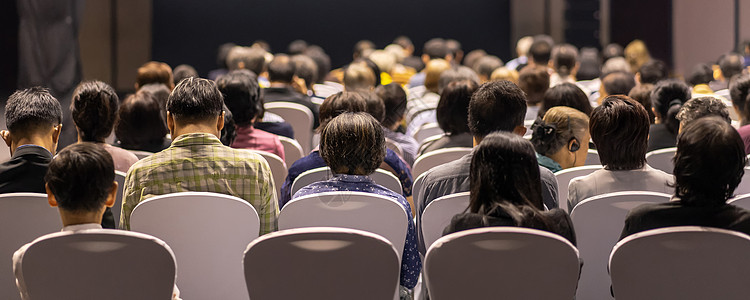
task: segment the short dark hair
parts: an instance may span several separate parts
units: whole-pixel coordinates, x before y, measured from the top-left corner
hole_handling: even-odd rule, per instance
[[[743,120],[747,119],[747,116],[750,116],[749,109],[748,101],[750,101],[750,75],[741,75],[736,78],[730,82],[729,86],[730,96],[733,106],[738,110],[743,117]]]
[[[312,86],[317,82],[318,72],[318,67],[314,60],[306,55],[300,54],[292,56],[292,61],[295,65],[295,75],[300,78],[304,80],[306,85],[308,89],[312,89]]]
[[[287,83],[291,83],[295,74],[296,69],[294,63],[288,55],[282,54],[277,54],[273,59],[268,65],[268,77],[269,81],[275,81]]]
[[[195,68],[189,65],[185,64],[181,64],[174,68],[173,73],[173,81],[175,85],[180,81],[185,78],[192,77],[199,77],[199,76]]]
[[[468,118],[470,131],[474,137],[482,138],[495,131],[513,131],[515,127],[523,125],[523,121],[527,110],[526,99],[524,92],[514,84],[511,81],[491,81],[482,85],[475,91],[470,100]]]
[[[335,174],[368,175],[374,172],[383,162],[386,152],[384,133],[378,121],[368,114],[364,113],[350,113],[346,112],[329,121],[321,132],[320,147],[320,155]]]
[[[329,121],[339,115],[346,112],[367,112],[367,103],[362,94],[356,92],[342,91],[326,98],[321,105],[319,111],[320,125],[318,130],[322,130]]]
[[[603,75],[601,84],[604,88],[605,92],[609,95],[627,95],[630,91],[636,84],[636,83],[632,73],[616,71],[608,74]]]
[[[567,106],[579,110],[588,116],[591,115],[593,109],[586,94],[577,85],[565,82],[557,85],[547,90],[544,95],[544,99],[542,103],[542,107],[539,113],[539,116],[543,116],[546,111],[556,106]]]
[[[472,94],[479,88],[476,82],[468,80],[451,82],[442,92],[436,111],[436,115],[439,127],[447,134],[452,135],[456,135],[469,132],[468,117],[468,111]]]
[[[648,83],[655,84],[660,81],[668,78],[668,70],[666,65],[663,61],[656,59],[652,59],[642,64],[638,71],[640,75],[640,83]]]
[[[234,118],[232,112],[228,109],[226,105],[223,105],[224,119],[224,126],[221,131],[219,138],[223,145],[227,146],[231,146],[237,135]]]
[[[709,97],[704,97],[694,98],[689,100],[683,104],[679,112],[676,116],[683,128],[695,120],[709,116],[715,116],[721,118],[731,125],[731,119],[729,115],[729,110],[723,102],[717,98],[708,96]]]
[[[223,98],[214,81],[200,78],[187,78],[180,82],[169,96],[166,106],[168,112],[174,117],[175,121],[191,123],[198,122],[204,122],[221,115],[222,113]]]
[[[141,87],[138,91],[144,91],[150,93],[158,103],[162,114],[162,117],[166,125],[166,118],[167,120],[166,111],[166,104],[170,94],[172,93],[168,86],[158,83],[151,83],[153,84],[148,84]]]
[[[316,83],[322,83],[330,71],[331,69],[331,64],[330,57],[318,46],[313,45],[308,47],[304,53],[304,55],[308,56],[315,61],[317,66],[317,70]]]
[[[62,110],[60,104],[56,98],[52,96],[48,89],[40,87],[33,87],[15,91],[7,100],[5,108],[5,116],[7,129],[17,135],[25,135],[34,133],[39,130],[47,130],[62,123]]]
[[[624,53],[623,48],[621,45],[614,43],[609,43],[602,51],[602,57],[605,62],[611,58],[616,57],[624,57]]]
[[[85,142],[68,146],[57,154],[50,163],[45,177],[45,181],[50,191],[54,195],[59,207],[65,211],[78,212],[94,212],[102,209],[113,186],[115,172],[113,159],[103,146]]]
[[[383,126],[389,128],[401,120],[406,110],[407,98],[405,90],[397,83],[389,83],[391,84],[378,86],[375,90],[375,93],[383,100],[385,107],[385,115],[383,121],[381,122]]]
[[[599,153],[601,162],[608,170],[629,170],[642,168],[646,161],[645,156],[648,145],[649,124],[648,115],[643,106],[635,100],[623,95],[613,95],[605,98],[602,104],[593,110],[589,123],[591,137]]]
[[[547,41],[543,39],[539,39],[535,38],[534,42],[532,44],[529,49],[529,54],[534,63],[540,66],[546,67],[550,59],[551,55],[552,45]]]
[[[444,88],[451,82],[468,80],[480,85],[480,80],[475,71],[468,67],[458,65],[460,66],[454,66],[446,70],[441,73],[438,82],[438,94],[442,93]]]
[[[400,46],[405,49],[409,48],[409,47],[413,48],[414,47],[413,43],[409,37],[403,35],[396,37],[392,43]]]
[[[707,84],[713,80],[713,71],[709,65],[704,63],[696,65],[692,67],[686,79],[689,84],[693,86],[701,84]]]
[[[485,50],[481,49],[476,49],[469,52],[464,56],[463,65],[468,67],[470,68],[474,68],[475,64],[483,57],[488,55]]]
[[[216,84],[223,97],[224,102],[230,111],[233,112],[234,121],[237,125],[242,126],[251,125],[254,117],[258,117],[261,111],[263,103],[260,97],[260,88],[253,75],[248,70],[234,70],[218,78]]]
[[[476,60],[476,61],[473,65],[473,69],[478,75],[482,75],[489,79],[491,75],[494,70],[503,66],[503,62],[496,56],[488,55],[489,56],[484,56]]]
[[[743,56],[737,53],[732,52],[722,56],[722,57],[719,61],[719,67],[722,73],[722,76],[728,80],[729,80],[736,75],[741,75],[744,67],[744,60]]]
[[[628,96],[633,99],[640,103],[646,110],[649,116],[649,120],[651,124],[655,124],[655,115],[652,109],[651,94],[653,90],[654,86],[653,84],[638,84],[629,91]]]
[[[217,67],[226,69],[228,68],[227,63],[227,58],[229,54],[229,53],[232,49],[233,48],[237,46],[236,44],[229,42],[230,43],[225,43],[220,45],[217,50]]]
[[[676,154],[674,158],[675,194],[683,204],[693,206],[715,206],[724,204],[731,197],[741,181],[746,163],[746,158],[743,141],[737,131],[723,119],[716,117],[705,117],[689,123],[678,137]]]
[[[663,124],[667,125],[667,129],[676,134],[679,127],[679,121],[675,118],[683,103],[691,98],[691,90],[689,86],[682,81],[673,79],[669,80],[664,80],[655,85],[654,89],[651,94],[651,99],[657,114],[661,119]]]
[[[263,49],[259,47],[247,47],[237,46],[231,49],[227,57],[227,61],[228,69],[231,70],[240,69],[240,63],[244,64],[244,68],[258,74],[262,73],[266,67],[266,63],[265,56],[267,52]]]
[[[366,102],[367,110],[366,108],[367,113],[374,117],[378,122],[383,122],[385,115],[385,106],[383,101],[375,92],[369,91],[356,91],[362,95]]]
[[[308,45],[309,44],[305,41],[300,39],[299,39],[292,41],[288,46],[288,51],[290,55],[297,55],[302,53],[307,49]]]
[[[152,94],[146,91],[140,90],[134,94],[127,96],[120,106],[118,113],[118,121],[115,128],[115,134],[122,147],[126,149],[143,149],[149,145],[158,144],[162,144],[168,131],[165,121],[162,115],[162,111],[157,101]]]
[[[563,44],[557,46],[553,48],[551,55],[555,71],[562,77],[570,76],[576,66],[578,57],[578,51],[574,45],[568,44]]]
[[[549,89],[550,83],[550,77],[546,67],[538,66],[526,66],[519,72],[518,87],[526,93],[527,101],[531,104],[537,104],[543,101],[545,92]]]
[[[437,58],[444,59],[449,54],[449,50],[447,46],[445,41],[441,38],[434,38],[427,41],[424,45],[422,50],[423,54],[429,56],[429,59],[439,59]]]
[[[595,79],[600,77],[601,73],[601,64],[598,55],[598,51],[594,48],[582,48],[580,52],[579,61],[579,67],[576,73],[576,79],[580,81],[591,80]]]
[[[174,84],[173,79],[173,75],[171,67],[165,63],[155,61],[151,61],[144,64],[138,68],[136,78],[136,82],[139,88],[147,84],[152,83],[160,83],[165,85],[170,86]]]
[[[119,99],[113,88],[105,83],[100,81],[87,81],[78,85],[73,94],[71,105],[71,110],[72,118],[76,125],[82,140],[90,142],[104,142],[107,137],[111,134],[117,119],[117,114],[119,107]]]

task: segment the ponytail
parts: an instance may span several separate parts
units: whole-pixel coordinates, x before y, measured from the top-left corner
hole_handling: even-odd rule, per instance
[[[669,102],[668,107],[669,107],[666,115],[664,119],[664,123],[669,131],[676,135],[679,130],[679,126],[680,122],[676,117],[682,107],[683,102],[679,99],[674,99]]]

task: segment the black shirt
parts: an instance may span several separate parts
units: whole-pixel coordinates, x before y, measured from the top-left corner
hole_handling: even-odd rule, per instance
[[[650,126],[649,132],[648,145],[647,151],[650,151],[667,148],[676,147],[677,135],[676,133],[673,133],[668,130],[666,124],[654,124]]]
[[[272,87],[263,89],[263,98],[265,103],[276,102],[291,102],[300,104],[306,106],[312,111],[314,120],[313,129],[317,128],[319,125],[319,109],[318,105],[314,104],[309,97],[298,92],[288,86],[286,87]]]
[[[484,215],[473,213],[465,213],[457,215],[452,218],[451,223],[445,229],[443,233],[445,235],[464,230],[493,226],[516,226],[514,220],[504,212],[498,210],[498,212],[485,218]],[[564,211],[560,209],[551,209],[553,210],[539,212],[546,219],[549,226],[542,224],[534,224],[527,227],[530,228],[546,231],[557,234],[567,239],[574,245],[576,245],[576,238],[572,222],[568,214]]]

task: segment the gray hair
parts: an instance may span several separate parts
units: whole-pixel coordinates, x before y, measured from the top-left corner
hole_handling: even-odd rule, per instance
[[[691,99],[684,103],[681,108],[676,117],[680,122],[681,127],[683,128],[691,122],[697,119],[708,116],[717,116],[724,120],[731,125],[731,120],[729,114],[729,109],[721,100],[714,97],[700,97]]]

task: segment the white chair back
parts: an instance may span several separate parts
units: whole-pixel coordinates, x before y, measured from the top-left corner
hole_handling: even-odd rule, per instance
[[[587,165],[579,167],[575,167],[562,170],[555,173],[554,174],[557,181],[558,199],[558,207],[568,212],[568,206],[567,202],[568,196],[568,189],[570,181],[574,178],[578,177],[585,176],[593,172],[602,168],[602,165]]]
[[[278,222],[279,230],[308,227],[339,227],[363,230],[378,234],[384,237],[394,245],[400,258],[403,252],[408,225],[408,216],[404,208],[396,201],[388,197],[364,192],[324,192],[326,193],[313,194],[293,199],[284,206],[279,215]]]
[[[248,244],[243,261],[247,286],[251,299],[366,299],[379,300],[392,298],[398,286],[400,263],[396,250],[388,240],[376,234],[359,230],[341,228],[316,227],[285,230],[265,235]]]
[[[11,156],[9,148],[5,143],[0,143],[0,163],[3,162],[10,160]]]
[[[425,123],[419,128],[414,132],[413,136],[417,143],[420,144],[427,139],[434,136],[438,136],[444,134],[443,130],[439,127],[438,123]]]
[[[586,160],[585,165],[596,165],[600,166],[601,164],[600,158],[597,150],[591,149],[589,149],[588,152]]]
[[[310,153],[312,146],[313,124],[313,114],[311,110],[305,106],[297,103],[278,101],[280,102],[273,102],[265,103],[264,107],[266,111],[279,115],[292,126],[296,139],[302,147],[304,153]]]
[[[288,172],[287,166],[283,160],[275,154],[263,151],[255,150],[245,149],[246,151],[250,151],[255,153],[263,157],[267,162],[270,168],[272,173],[272,177],[274,181],[274,185],[276,192],[277,199],[279,199],[281,194],[281,188],[284,182]]]
[[[440,197],[434,200],[427,205],[422,215],[421,226],[420,230],[422,231],[424,248],[427,249],[438,239],[443,236],[444,229],[449,225],[452,218],[456,215],[464,212],[468,206],[470,197],[469,192],[463,192]]]
[[[415,178],[434,167],[459,159],[467,154],[471,153],[472,148],[466,147],[457,147],[453,148],[446,148],[428,152],[418,157],[415,162],[412,169],[412,174]]]
[[[132,230],[153,235],[167,242],[174,252],[179,267],[177,284],[184,299],[247,299],[247,292],[243,278],[243,271],[239,262],[248,243],[259,236],[260,222],[256,210],[243,199],[227,195],[203,192],[183,192],[156,196],[145,200],[138,204],[132,212],[130,222]]]
[[[316,84],[314,85],[313,86],[313,90],[316,96],[318,96],[322,98],[326,98],[330,96],[339,92],[343,91],[343,87],[339,87],[328,84]]]
[[[391,150],[396,153],[399,157],[403,158],[404,154],[402,147],[397,143],[394,141],[390,139],[386,138],[385,140],[386,148]]]
[[[526,131],[522,137],[530,139],[533,133],[533,132],[531,128],[535,120],[524,120],[524,126],[526,129]]]
[[[750,237],[743,233],[722,229],[691,226],[681,226],[657,229],[634,234],[617,243],[612,252],[609,262],[613,290],[617,300],[644,299],[679,299],[684,300],[715,299],[732,300],[747,299],[750,294],[750,287],[747,283],[750,273]]]
[[[748,194],[750,193],[750,167],[745,167],[745,172],[738,187],[735,190],[735,195],[739,195]]]
[[[426,139],[419,143],[420,144],[418,153],[426,153],[428,152],[423,152],[426,148],[428,143],[432,142],[446,136],[445,134],[440,134],[442,135],[438,135],[426,138]]]
[[[743,195],[738,195],[733,198],[728,200],[727,203],[733,205],[737,206],[744,209],[750,210],[750,194],[741,194]]]
[[[559,235],[540,230],[512,227],[488,227],[457,232],[438,239],[428,251],[425,260],[424,272],[430,298],[434,300],[451,299],[573,299],[579,274],[579,265],[578,252],[572,244]]]
[[[648,164],[652,167],[656,169],[661,170],[669,174],[673,174],[674,165],[673,160],[677,147],[668,148],[651,151],[646,154],[646,159]]]
[[[120,228],[119,225],[121,213],[122,205],[123,192],[126,173],[119,171],[115,171],[115,180],[118,184],[115,204],[111,207],[111,211],[113,215],[116,228]]]
[[[62,228],[61,220],[57,209],[49,206],[46,194],[34,193],[9,193],[0,195],[0,228],[4,229],[0,231],[0,262],[0,299],[20,299],[16,286],[12,266],[12,257],[14,252],[24,245],[43,235],[58,231]]]
[[[175,281],[176,267],[174,255],[166,243],[152,236],[140,233],[117,230],[94,229],[77,232],[61,232],[49,234],[36,239],[28,248],[20,261],[20,273],[30,299],[40,300],[75,299],[171,299]]]
[[[285,156],[284,160],[287,167],[291,167],[294,162],[305,156],[305,152],[303,150],[301,146],[296,140],[288,138],[289,137],[279,136],[280,141],[284,149],[284,154]],[[279,184],[284,183],[283,182],[277,183]]]
[[[610,294],[610,282],[606,266],[612,248],[617,242],[622,231],[625,219],[630,210],[642,204],[667,202],[670,198],[669,194],[643,191],[628,191],[604,194],[585,199],[575,207],[571,213],[571,217],[575,229],[578,249],[584,262],[577,292],[577,299],[608,299]]]
[[[154,154],[153,152],[144,151],[136,150],[127,150],[130,152],[134,154],[139,160]]]
[[[308,185],[316,182],[325,181],[333,177],[333,174],[329,167],[321,167],[306,171],[300,174],[292,184],[291,191],[292,196],[300,189]],[[400,180],[394,175],[392,173],[382,169],[376,169],[376,171],[369,176],[376,183],[386,188],[399,194],[403,194],[403,189]]]

